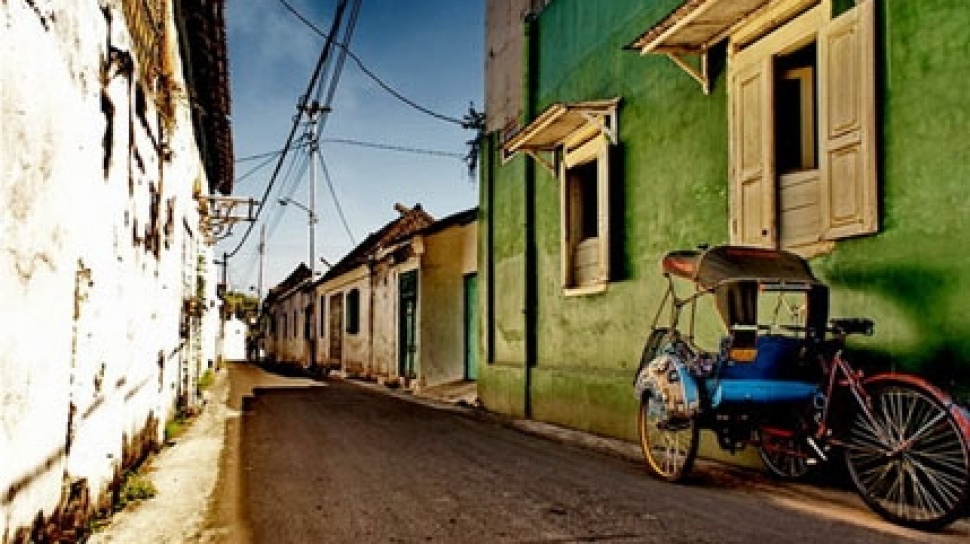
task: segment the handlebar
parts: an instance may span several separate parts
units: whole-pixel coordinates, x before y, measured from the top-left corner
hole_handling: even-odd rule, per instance
[[[874,333],[874,323],[871,319],[865,318],[838,318],[829,320],[832,326],[832,332],[842,335],[856,334],[860,334],[871,337]]]

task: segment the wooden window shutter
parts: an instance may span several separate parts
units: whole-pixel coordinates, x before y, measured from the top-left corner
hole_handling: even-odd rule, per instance
[[[774,177],[773,140],[772,60],[770,56],[759,56],[746,62],[740,53],[734,61],[729,86],[730,174],[729,203],[731,243],[745,245],[765,247],[776,247],[777,241]]]
[[[828,240],[876,232],[878,227],[875,124],[874,15],[874,0],[862,0],[858,5],[822,27],[819,33],[819,113],[822,238]]]
[[[599,279],[604,282],[609,281],[610,277],[610,249],[611,245],[610,230],[610,218],[609,214],[611,198],[610,191],[611,181],[609,145],[605,136],[599,135],[600,142],[598,151],[597,194],[597,204],[599,251],[600,256],[599,263]]]

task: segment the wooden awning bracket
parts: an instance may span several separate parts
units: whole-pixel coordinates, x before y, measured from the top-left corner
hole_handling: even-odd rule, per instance
[[[601,134],[613,145],[618,144],[618,106],[620,97],[608,99],[570,103],[556,103],[549,106],[527,125],[508,136],[502,147],[504,161],[510,159],[515,153],[523,152],[534,159],[553,175],[557,175],[560,163],[563,146],[581,139],[586,139]]]
[[[596,125],[600,132],[604,134],[612,145],[618,144],[617,125],[617,110],[614,108],[606,112],[597,112],[596,114],[586,111],[581,112],[582,116],[586,119],[589,124]]]
[[[682,57],[680,53],[667,53],[668,58],[700,84],[705,95],[709,95],[711,89],[709,73],[708,53],[706,50],[698,54],[700,67],[699,69],[693,66]]]
[[[557,170],[554,151],[549,151],[548,153],[552,157],[543,157],[539,150],[524,148],[521,150],[535,160],[548,171],[554,175],[557,175]]]

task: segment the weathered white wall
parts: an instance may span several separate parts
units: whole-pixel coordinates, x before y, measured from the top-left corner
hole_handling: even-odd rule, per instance
[[[373,365],[375,373],[382,377],[392,377],[398,375],[398,345],[399,341],[398,320],[398,270],[386,263],[382,263],[374,269],[373,288],[373,315],[372,330],[374,351],[373,352]]]
[[[273,310],[277,318],[276,339],[274,354],[278,363],[302,366],[306,364],[304,329],[304,310],[307,303],[305,294],[297,287],[281,295]],[[284,326],[281,318],[284,314],[286,317]]]
[[[246,344],[246,339],[248,332],[248,325],[242,320],[236,317],[233,317],[225,322],[223,349],[223,358],[228,361],[243,361],[247,359]]]
[[[318,337],[317,362],[321,365],[332,363],[335,358],[331,352],[331,334],[329,324],[330,314],[330,297],[343,292],[344,298],[341,329],[339,341],[341,348],[340,366],[342,370],[358,373],[365,373],[372,368],[371,357],[371,321],[372,317],[371,294],[369,270],[367,266],[360,266],[338,277],[317,284],[314,289],[314,294],[316,317],[316,332],[319,336],[319,325],[321,318],[328,323],[326,334]],[[347,294],[354,289],[358,289],[360,294],[359,332],[355,334],[346,333],[347,323]],[[322,295],[328,299],[327,307],[323,309],[326,315],[321,316],[318,302]]]
[[[94,498],[101,496],[126,460],[160,437],[180,395],[191,401],[202,359],[213,340],[200,338],[201,322],[196,318],[192,343],[180,337],[181,301],[196,294],[200,260],[211,263],[211,253],[201,235],[193,186],[206,187],[183,93],[176,97],[178,109],[173,131],[167,134],[171,158],[161,158],[158,145],[163,132],[150,94],[142,116],[135,109],[139,67],[129,74],[119,60],[132,47],[118,2],[59,2],[14,0],[0,3],[0,109],[0,300],[4,300],[0,331],[0,536],[13,539],[18,529],[28,527],[38,515],[45,518],[68,499],[65,483]],[[109,56],[108,44],[123,55]]]

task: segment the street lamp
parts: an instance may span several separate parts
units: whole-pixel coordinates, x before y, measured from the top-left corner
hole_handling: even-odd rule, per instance
[[[314,241],[315,235],[315,226],[317,219],[315,212],[310,208],[290,198],[287,197],[278,199],[279,203],[284,206],[291,204],[305,211],[308,215],[309,247],[309,264],[312,278],[315,272],[315,245]]]

